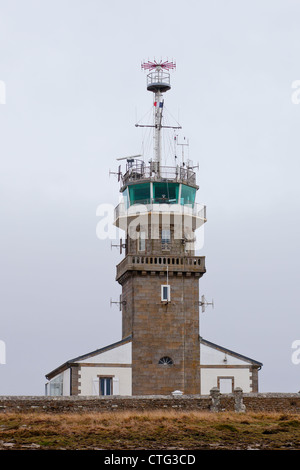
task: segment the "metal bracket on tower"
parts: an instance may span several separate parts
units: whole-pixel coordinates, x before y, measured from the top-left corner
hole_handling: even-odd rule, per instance
[[[112,299],[110,299],[110,306],[111,308],[112,304],[119,304],[119,308],[120,312],[122,309],[122,305],[126,305],[126,301],[122,301],[122,295],[120,295],[120,300],[118,301],[112,301]]]
[[[120,254],[122,254],[122,250],[123,248],[126,249],[126,243],[122,243],[122,237],[120,240],[120,244],[112,244],[112,241],[111,244],[111,250],[113,246],[114,247],[119,247],[120,249]]]
[[[211,302],[207,302],[204,295],[201,296],[201,301],[199,301],[199,305],[201,306],[202,313],[206,312],[205,311],[206,306],[208,305],[212,305],[212,308],[214,308],[214,304],[213,299]]]

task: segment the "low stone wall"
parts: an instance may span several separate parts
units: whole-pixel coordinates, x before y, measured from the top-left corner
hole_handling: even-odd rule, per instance
[[[246,411],[251,412],[272,412],[295,413],[300,413],[300,394],[295,394],[268,393],[264,394],[243,394],[243,402],[245,406]]]
[[[209,396],[202,397],[196,396],[188,396],[177,398],[170,396],[133,396],[123,397],[119,396],[95,397],[83,397],[77,396],[63,397],[9,396],[2,396],[0,399],[0,412],[8,412],[12,411],[29,412],[37,411],[42,412],[62,413],[91,412],[111,411],[132,410],[140,411],[174,409],[210,411],[211,399]]]
[[[300,413],[300,394],[279,393],[253,394],[243,394],[242,389],[236,389],[233,394],[224,395],[220,394],[219,390],[216,388],[211,390],[210,395],[204,396],[195,395],[191,396],[135,396],[123,397],[119,396],[95,397],[81,397],[77,396],[65,397],[21,396],[0,396],[0,412],[30,412],[61,413],[79,413],[131,410],[139,411],[162,410],[171,410],[186,411],[190,410],[218,412],[226,411],[245,412],[270,412],[293,413]]]

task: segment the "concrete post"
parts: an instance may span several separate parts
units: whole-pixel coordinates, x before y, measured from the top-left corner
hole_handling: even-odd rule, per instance
[[[242,413],[240,412],[245,412],[246,408],[244,404],[243,403],[243,390],[239,387],[238,387],[234,389],[235,403],[235,412]]]
[[[212,402],[210,409],[213,412],[218,412],[220,409],[220,392],[219,388],[215,387],[214,387],[210,390],[210,394]]]

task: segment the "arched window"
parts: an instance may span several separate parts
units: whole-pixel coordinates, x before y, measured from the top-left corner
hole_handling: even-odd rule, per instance
[[[173,364],[173,360],[169,357],[165,356],[166,357],[162,357],[159,361],[158,364],[167,365],[171,365]]]

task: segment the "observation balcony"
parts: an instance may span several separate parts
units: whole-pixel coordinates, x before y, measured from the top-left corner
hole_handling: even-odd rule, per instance
[[[184,272],[204,274],[206,272],[205,263],[205,256],[163,256],[153,255],[155,256],[147,255],[127,255],[117,266],[116,281],[127,271],[144,271],[145,273],[150,272],[167,272],[168,268],[168,273],[173,272]]]
[[[170,199],[155,198],[157,199],[142,200],[130,206],[129,206],[123,201],[117,205],[114,211],[114,225],[124,230],[127,230],[131,221],[137,217],[141,219],[145,216],[149,222],[149,214],[154,216],[161,215],[163,217],[172,219],[172,218],[183,225],[195,230],[207,221],[206,216],[206,205],[196,203],[190,204],[179,204]]]

